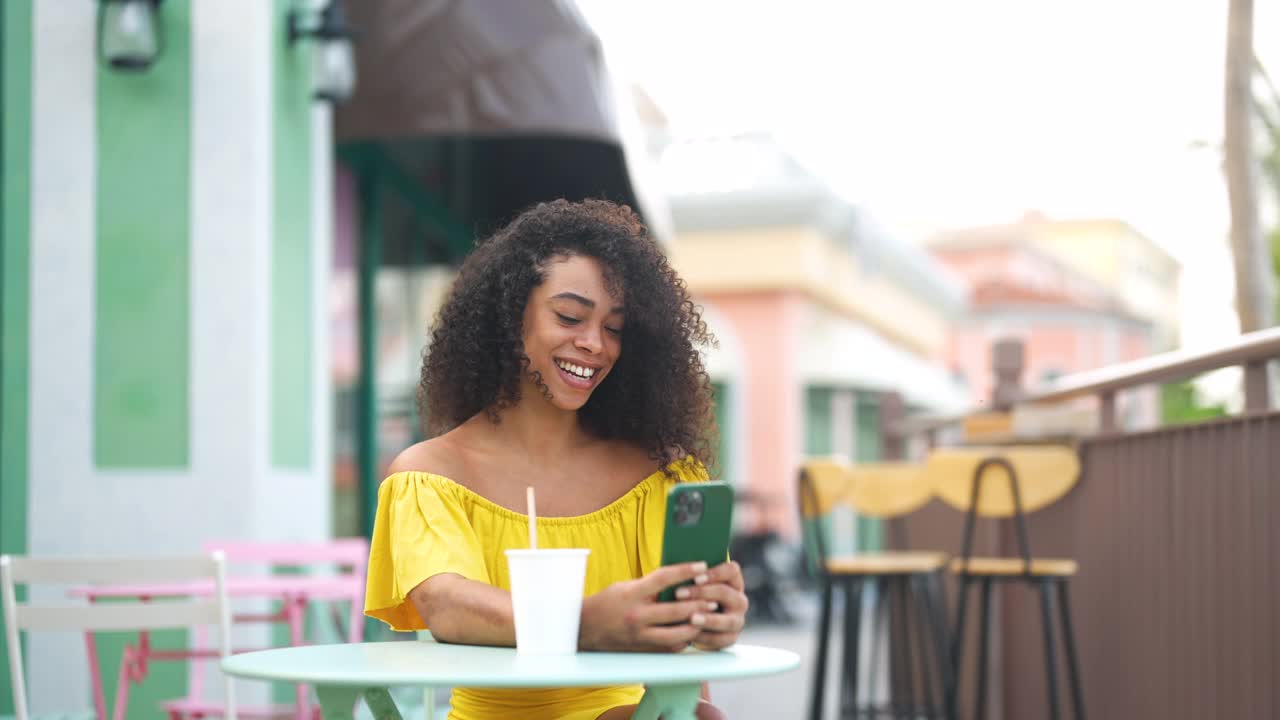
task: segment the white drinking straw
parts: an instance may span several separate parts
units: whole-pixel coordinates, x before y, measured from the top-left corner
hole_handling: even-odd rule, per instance
[[[534,490],[530,485],[527,489],[527,503],[529,530],[529,543],[530,549],[537,549],[536,512]]]

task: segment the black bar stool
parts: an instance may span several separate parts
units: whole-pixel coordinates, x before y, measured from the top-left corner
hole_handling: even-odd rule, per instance
[[[1079,465],[1073,450],[1065,447],[960,448],[935,450],[931,455],[927,472],[936,491],[943,500],[966,513],[961,553],[950,565],[960,584],[951,654],[956,680],[953,691],[957,692],[963,673],[963,645],[965,638],[965,619],[970,587],[977,585],[981,593],[979,647],[974,720],[985,718],[993,585],[1021,581],[1039,592],[1047,677],[1048,719],[1059,720],[1061,714],[1054,619],[1056,603],[1067,664],[1067,671],[1075,719],[1086,718],[1084,697],[1069,606],[1068,580],[1079,570],[1076,560],[1035,558],[1031,552],[1025,513],[1047,506],[1068,492],[1079,476]],[[1019,557],[973,557],[972,552],[973,529],[978,515],[985,517],[1014,517]],[[1002,473],[1007,479],[1007,495],[1002,484],[982,489],[985,476]]]
[[[931,492],[919,466],[888,462],[850,467],[838,461],[826,460],[809,462],[799,471],[799,497],[806,545],[814,552],[821,594],[821,606],[817,632],[818,655],[812,682],[809,718],[820,720],[824,704],[834,588],[840,587],[845,597],[839,716],[855,718],[954,718],[948,701],[953,697],[949,645],[941,577],[947,561],[945,553],[893,551],[832,555],[818,521],[842,504],[865,516],[888,518],[912,512],[930,500]],[[866,674],[875,680],[881,638],[888,637],[890,699],[887,706],[860,696],[860,649],[864,596],[874,596],[870,622],[872,666]]]

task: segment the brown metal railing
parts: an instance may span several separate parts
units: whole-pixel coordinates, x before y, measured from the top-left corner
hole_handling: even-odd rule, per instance
[[[1063,377],[1039,390],[1024,395],[1020,401],[1030,403],[1049,403],[1096,395],[1100,398],[1101,428],[1103,432],[1116,431],[1115,392],[1147,384],[1182,380],[1211,370],[1238,365],[1244,366],[1245,376],[1245,409],[1249,412],[1266,411],[1270,402],[1266,367],[1267,361],[1280,357],[1280,327],[1242,335],[1229,343],[1205,350],[1179,350]]]
[[[1228,345],[1201,352],[1180,351],[1066,377],[1033,393],[1003,385],[994,397],[1007,409],[1011,403],[1047,403],[1094,395],[1101,399],[1101,433],[1075,441],[1082,463],[1082,479],[1068,496],[1029,517],[1032,549],[1036,556],[1076,558],[1081,570],[1072,582],[1073,612],[1090,718],[1280,718],[1280,522],[1280,412],[1270,411],[1265,362],[1280,356],[1280,328],[1242,336]],[[1138,432],[1121,432],[1114,423],[1115,393],[1146,384],[1173,381],[1232,364],[1245,366],[1246,414],[1238,417]],[[1033,593],[1010,586],[997,602],[991,695],[998,699],[989,718],[1047,718],[1043,642]],[[962,514],[936,501],[906,520],[914,548],[959,549]],[[1008,521],[989,521],[978,536],[978,553],[1012,555],[1017,547]],[[906,433],[930,431],[964,417],[885,419],[886,426]],[[1001,346],[1007,381],[1011,359],[1020,362],[1020,348]],[[961,692],[962,717],[974,674],[968,665],[970,682]],[[903,446],[901,435],[892,441],[895,449]]]
[[[1280,359],[1280,327],[1241,335],[1228,343],[1202,350],[1179,350],[1065,376],[1034,390],[1025,390],[1018,385],[1022,367],[1022,346],[1017,340],[998,341],[993,348],[993,364],[996,369],[996,386],[993,392],[992,409],[1005,410],[1015,404],[1036,404],[1061,402],[1082,397],[1097,396],[1100,400],[1100,429],[1104,432],[1116,432],[1115,398],[1117,392],[1150,384],[1183,380],[1211,370],[1234,366],[1244,367],[1245,412],[1265,411],[1270,406],[1270,391],[1266,367],[1268,360]],[[893,423],[892,428],[899,437],[928,432],[957,423],[978,410],[948,415],[914,415]]]

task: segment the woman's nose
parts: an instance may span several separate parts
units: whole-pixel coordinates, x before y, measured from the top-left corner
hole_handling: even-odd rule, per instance
[[[599,352],[602,346],[601,331],[597,328],[585,328],[578,335],[576,339],[576,344],[580,349],[594,354]]]

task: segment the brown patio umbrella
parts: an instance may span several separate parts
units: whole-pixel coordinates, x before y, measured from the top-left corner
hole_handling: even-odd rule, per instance
[[[618,135],[600,43],[572,2],[561,0],[518,2],[503,0],[368,0],[347,3],[351,24],[361,32],[356,46],[359,80],[354,98],[336,112],[336,133],[338,141],[399,139],[447,135],[546,135],[575,137],[617,143]]]
[[[383,203],[383,264],[456,261],[470,249],[473,237],[490,232],[533,203],[558,198],[602,197],[631,205],[643,214],[622,147],[612,91],[599,40],[571,1],[510,2],[506,0],[367,0],[347,3],[351,24],[360,32],[356,48],[359,79],[354,97],[335,111],[335,131],[340,157],[359,173],[377,173],[401,200]]]

